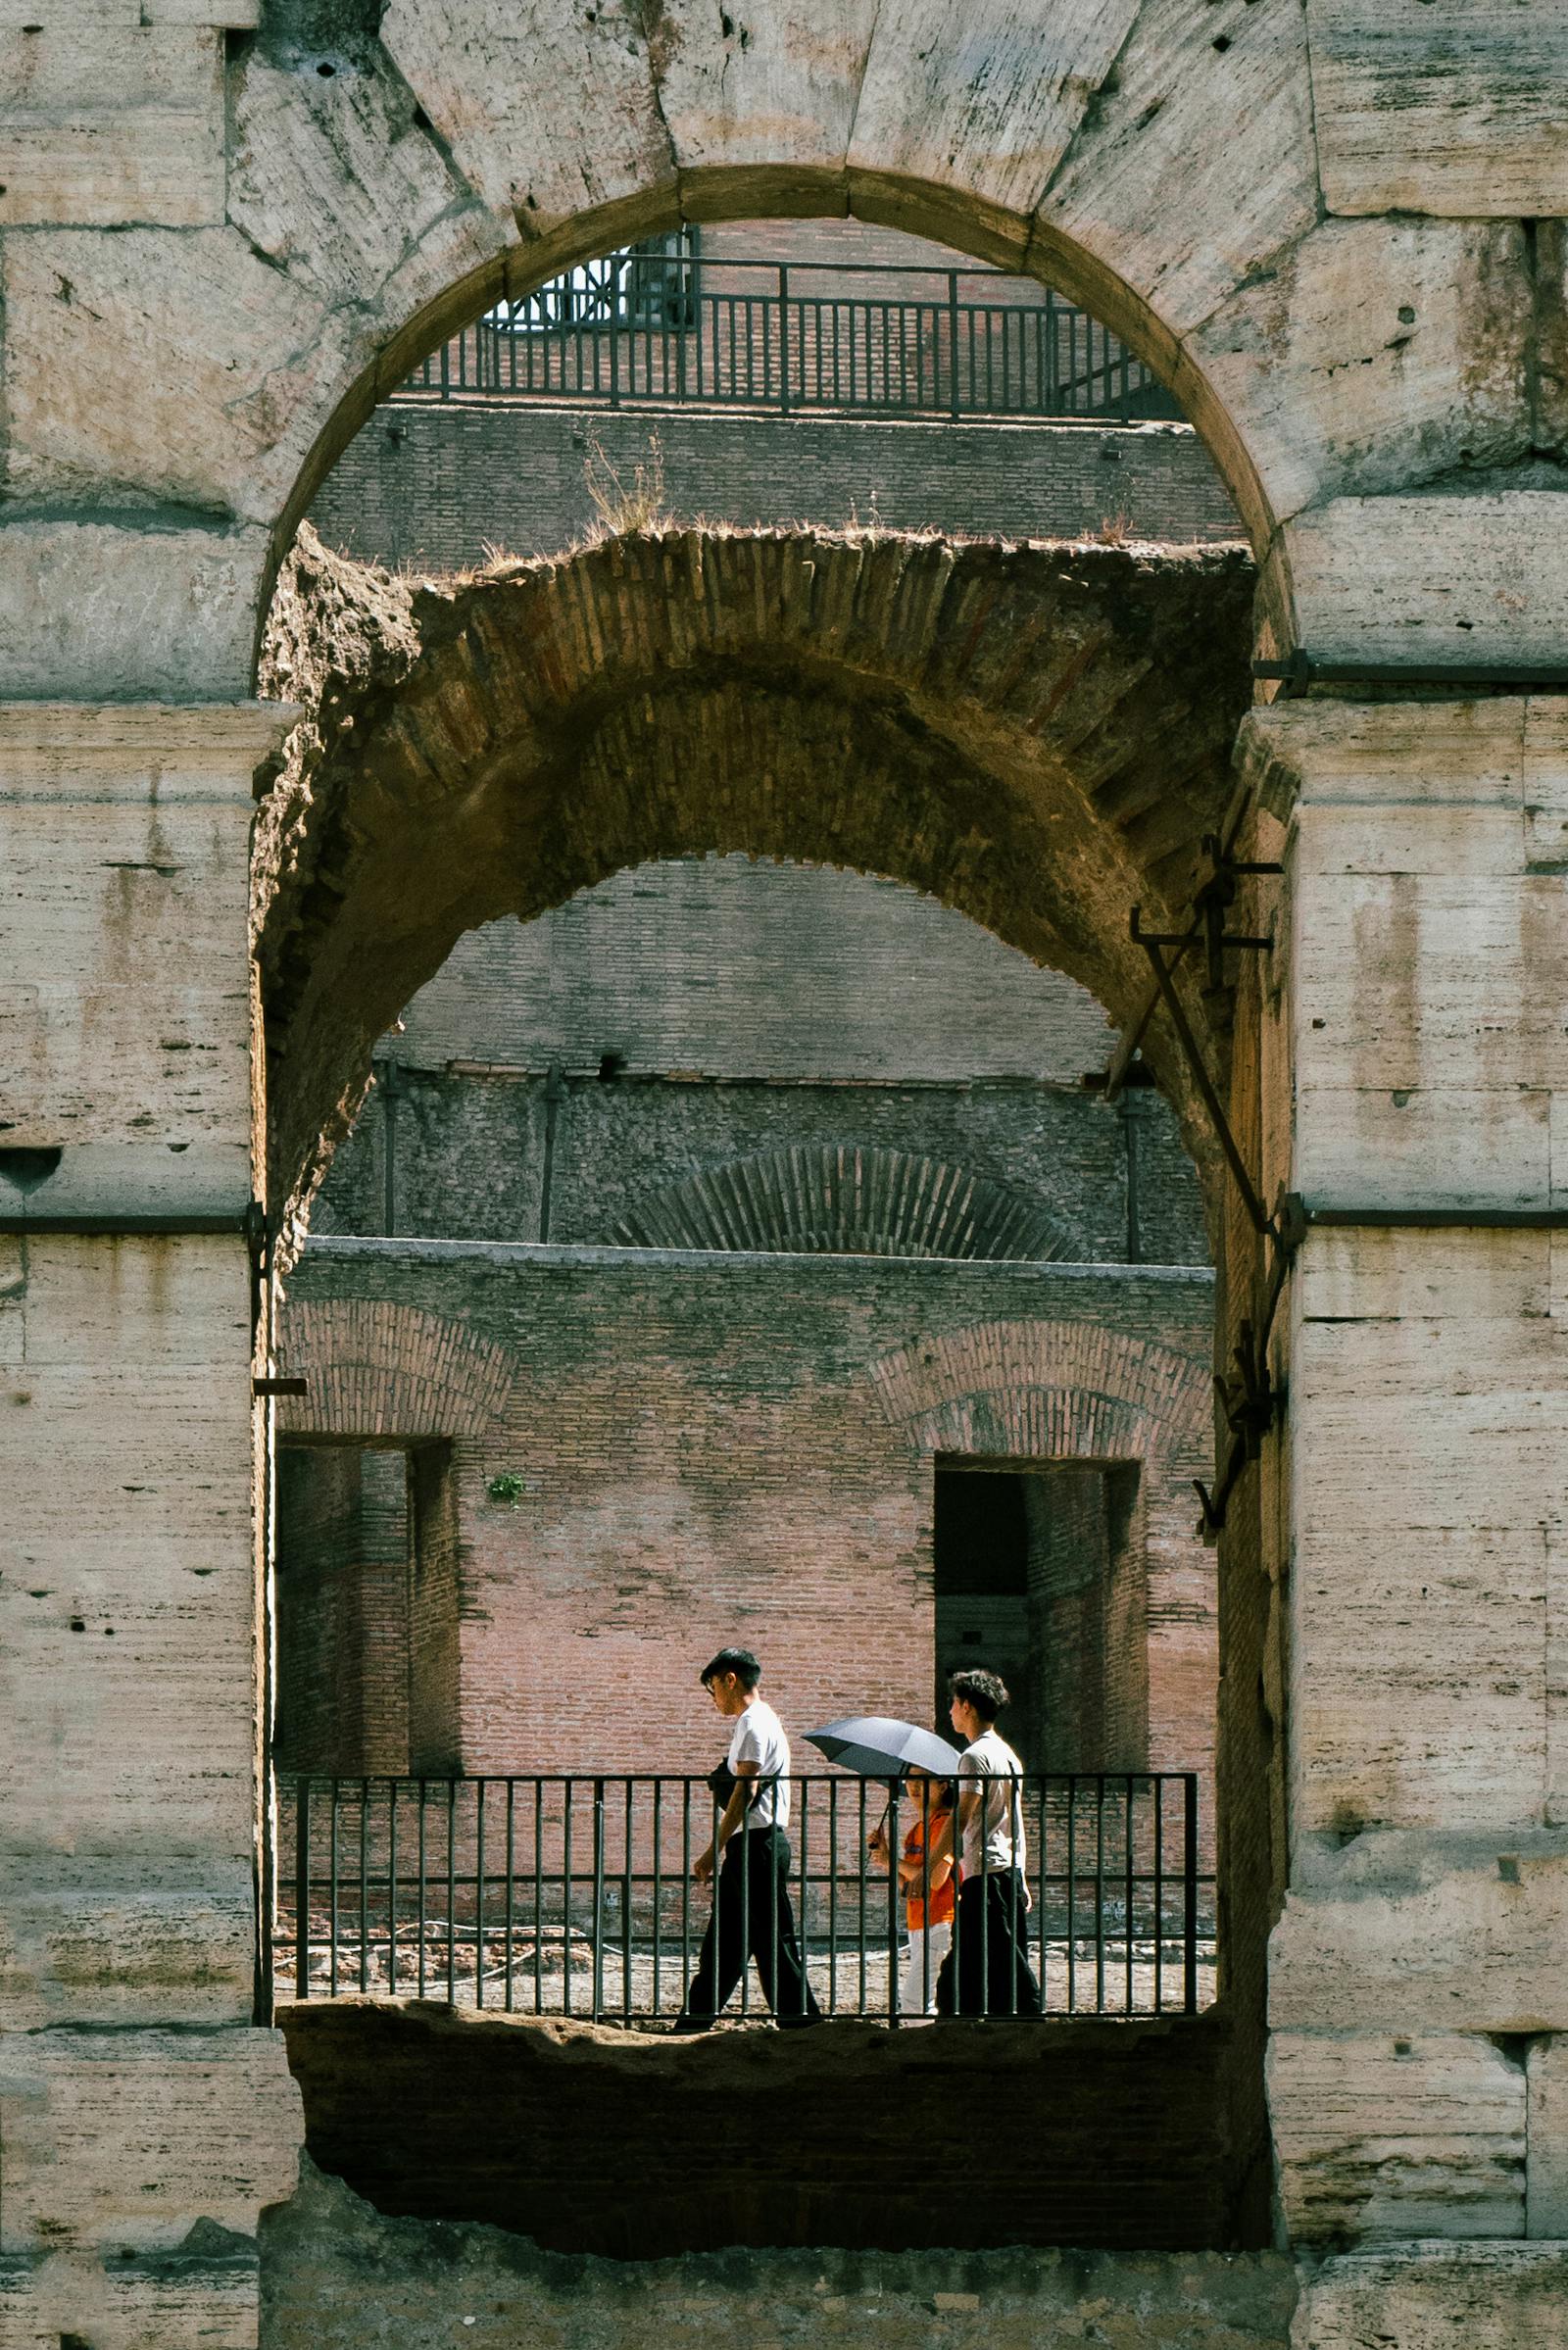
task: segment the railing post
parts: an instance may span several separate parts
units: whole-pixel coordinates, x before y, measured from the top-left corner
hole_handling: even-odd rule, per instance
[[[950,271],[948,301],[950,348],[950,414],[956,420],[960,412],[958,381],[958,323],[957,271]]]
[[[295,1885],[296,1917],[295,1998],[300,2001],[309,1997],[310,1895],[311,1780],[306,1774],[296,1781],[296,1832]]]
[[[612,303],[609,327],[611,358],[611,379],[610,402],[612,409],[617,409],[620,404],[619,375],[619,326]]]
[[[1190,2015],[1198,2013],[1198,1782],[1195,1774],[1188,1774],[1184,1785],[1184,1874],[1185,1936],[1184,1959],[1185,1984],[1184,2012]]]
[[[779,409],[782,415],[790,414],[790,342],[788,301],[788,267],[780,264],[778,270],[780,379]]]
[[[443,401],[450,399],[450,340],[443,339],[440,354],[440,396]]]
[[[591,2022],[599,2023],[603,2002],[603,1945],[605,1868],[605,1781],[597,1777],[593,1784],[592,1913],[593,1959]]]

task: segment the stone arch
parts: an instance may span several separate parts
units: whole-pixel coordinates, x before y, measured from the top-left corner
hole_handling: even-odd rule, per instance
[[[291,566],[275,618],[268,683],[310,706],[259,825],[258,931],[268,1028],[273,1212],[306,1199],[363,1091],[372,1045],[466,929],[508,912],[528,917],[623,865],[697,850],[740,851],[848,866],[910,882],[1088,986],[1117,1018],[1133,1017],[1148,989],[1147,965],[1128,936],[1128,907],[1140,902],[1167,927],[1183,914],[1204,832],[1216,828],[1229,794],[1229,751],[1249,691],[1246,652],[1251,570],[1242,552],[965,543],[884,534],[674,530],[608,543],[462,583],[416,589],[304,545]]]
[[[345,1298],[317,1303],[304,1300],[291,1304],[288,1316],[289,1369],[308,1380],[306,1396],[281,1398],[276,1406],[278,1435],[360,1440],[482,1437],[504,1414],[513,1382],[513,1367],[505,1347],[472,1338],[460,1324],[423,1310],[384,1300]]]
[[[1041,1203],[956,1165],[880,1146],[823,1144],[786,1147],[697,1171],[657,1194],[615,1227],[614,1241],[628,1247],[861,1254],[994,1260],[1057,1260],[1074,1252],[1071,1234]]]
[[[989,7],[956,44],[943,24],[912,49],[907,24],[882,25],[869,0],[834,12],[830,28],[800,21],[741,29],[664,11],[604,28],[488,5],[462,36],[432,0],[394,0],[358,70],[371,90],[314,88],[258,54],[241,74],[235,120],[246,148],[235,210],[258,251],[357,297],[358,316],[336,319],[287,438],[299,465],[274,527],[279,556],[323,476],[377,402],[462,323],[617,245],[697,222],[777,216],[845,216],[899,228],[1050,283],[1100,317],[1175,390],[1212,452],[1260,557],[1270,544],[1279,502],[1250,448],[1252,419],[1232,415],[1235,388],[1194,330],[1275,251],[1315,224],[1316,195],[1304,25],[1288,20],[1268,26],[1268,61],[1251,60],[1247,158],[1235,157],[1223,207],[1199,206],[1214,178],[1195,167],[1229,73],[1208,38],[1194,43],[1172,74],[1168,43],[1122,55],[1137,0],[1104,11],[1076,0],[1036,24]],[[337,120],[357,100],[402,132],[401,171],[343,136]],[[284,170],[315,198],[328,185],[343,203],[344,252],[324,255],[320,220],[304,220]],[[1157,143],[1139,138],[1155,110],[1167,117]],[[1259,401],[1255,438],[1266,439],[1274,422]]]

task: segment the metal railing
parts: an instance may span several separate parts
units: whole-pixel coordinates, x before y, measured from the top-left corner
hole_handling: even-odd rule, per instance
[[[720,1806],[700,1777],[594,1776],[278,1778],[280,1876],[273,1971],[278,2001],[362,1994],[642,2026],[677,2016],[698,1958],[713,1896],[692,1869],[716,1829]],[[1019,1938],[1046,2015],[1192,2015],[1214,1996],[1212,1879],[1199,1873],[1199,1779],[1184,1773],[1034,1775],[1018,1783],[1026,1839],[1028,1909]],[[796,1918],[806,1976],[824,2014],[900,2021],[906,1895],[867,1848],[878,1823],[895,1852],[917,1815],[909,1792],[833,1773],[791,1779],[791,1871],[782,1881]],[[938,1961],[926,1944],[914,1997],[906,1980],[903,2012],[931,2010]],[[767,2013],[747,1965],[730,2015]],[[1013,2013],[1013,1994],[987,1993],[963,2012]],[[961,1975],[963,1942],[971,1915],[960,1892],[954,1927]]]
[[[1030,301],[987,299],[984,287],[1018,283],[991,272],[810,262],[791,264],[726,258],[709,265],[671,316],[603,318],[567,304],[556,323],[541,324],[537,298],[493,310],[442,345],[402,385],[399,396],[447,400],[464,396],[539,398],[609,406],[691,404],[774,411],[1111,422],[1183,416],[1175,398],[1099,320],[1049,291]],[[886,293],[801,291],[800,282],[838,276],[895,281]],[[734,272],[742,288],[709,290],[708,279]]]

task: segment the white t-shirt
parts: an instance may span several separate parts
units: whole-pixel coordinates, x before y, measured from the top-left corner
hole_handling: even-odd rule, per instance
[[[989,1728],[965,1749],[959,1764],[959,1779],[987,1782],[981,1799],[964,1830],[963,1858],[966,1876],[979,1877],[983,1835],[987,1875],[1025,1869],[1026,1861],[1022,1799],[1023,1763],[994,1728]]]
[[[740,1833],[772,1825],[786,1831],[790,1815],[790,1747],[777,1714],[760,1697],[754,1695],[743,1713],[737,1718],[727,1757],[730,1772],[738,1774],[741,1763],[756,1763],[759,1781],[776,1783],[764,1786],[742,1819]]]

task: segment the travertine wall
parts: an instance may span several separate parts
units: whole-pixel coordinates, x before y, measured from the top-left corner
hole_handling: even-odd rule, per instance
[[[116,2284],[99,2253],[159,2257],[199,2217],[243,2229],[289,2183],[298,2107],[243,1992],[260,1624],[252,1566],[244,1248],[230,1228],[250,1132],[242,894],[244,790],[271,728],[249,707],[257,625],[280,543],[377,391],[483,300],[689,213],[857,210],[1054,276],[1162,367],[1212,446],[1262,563],[1261,642],[1388,666],[1381,698],[1287,705],[1267,720],[1280,777],[1307,784],[1273,969],[1244,1045],[1264,1171],[1348,1213],[1556,1211],[1550,1145],[1559,1055],[1562,762],[1550,705],[1399,693],[1412,665],[1560,661],[1564,618],[1562,15],[1451,0],[812,0],[746,20],[674,1],[637,21],[532,0],[390,0],[376,34],[346,30],[329,76],[291,9],[211,0],[209,24],[28,0],[0,61],[5,505],[0,536],[0,781],[8,832],[6,1140],[67,1154],[29,1193],[8,1172],[10,1227],[36,1201],[25,1268],[7,1268],[7,1489],[5,1608],[27,1628],[5,1715],[10,1937],[0,2204],[13,2332],[131,2345],[254,2331],[254,2297],[212,2253],[205,2282]],[[1551,2262],[1524,2233],[1561,2221],[1558,1711],[1559,1361],[1546,1227],[1425,1232],[1313,1233],[1279,1335],[1293,1416],[1240,1494],[1222,1571],[1238,1597],[1232,1705],[1280,1802],[1245,1859],[1253,1885],[1291,1885],[1274,1957],[1272,2119],[1287,2230],[1396,2236],[1400,2247],[1323,2287],[1321,2340],[1397,2328],[1418,2349],[1524,2302]],[[1012,831],[1012,896],[1035,898],[1062,843]],[[146,1250],[96,1237],[151,1200],[168,1228]],[[1227,1331],[1247,1301],[1240,1233],[1221,1263]],[[1504,2249],[1410,2250],[1431,2229]],[[85,1234],[42,1234],[46,1194]],[[161,1955],[125,1962],[150,1918]]]

